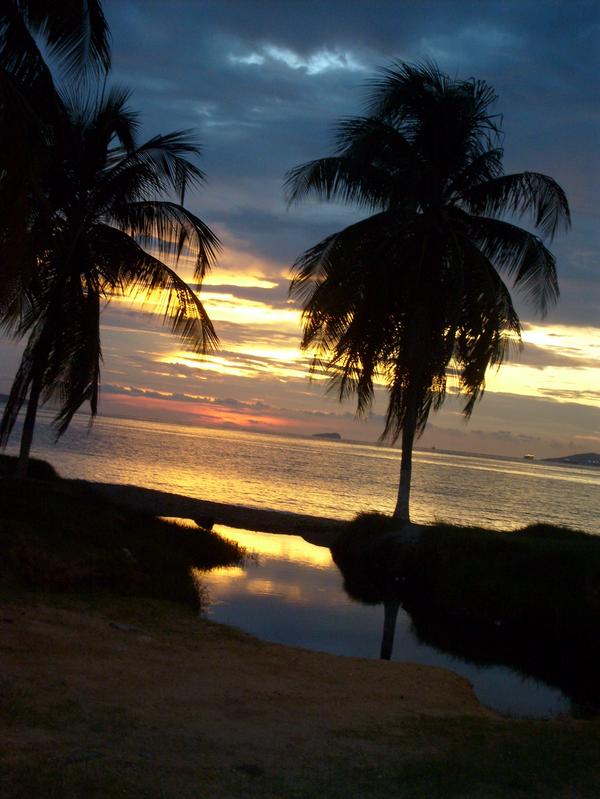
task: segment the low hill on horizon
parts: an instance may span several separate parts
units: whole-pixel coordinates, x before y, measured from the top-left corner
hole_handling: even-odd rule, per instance
[[[563,457],[548,458],[542,459],[546,462],[560,463],[581,465],[596,466],[600,467],[600,454],[596,453],[579,453]]]

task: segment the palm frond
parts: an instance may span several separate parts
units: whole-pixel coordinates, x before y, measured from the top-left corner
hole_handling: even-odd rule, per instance
[[[521,218],[528,215],[542,236],[552,239],[559,230],[566,230],[570,225],[570,211],[565,193],[555,180],[545,175],[531,172],[525,172],[517,174],[504,175],[471,187],[462,193],[462,200],[466,209],[472,214],[496,217],[508,214]]]
[[[129,190],[129,199],[133,200],[148,196],[149,191],[159,195],[174,192],[180,204],[183,204],[187,190],[201,185],[205,180],[205,173],[189,159],[199,157],[201,150],[199,144],[189,131],[177,131],[172,133],[154,137],[143,144],[129,151],[116,150],[112,153],[105,179],[108,186],[115,186],[122,196],[124,190]]]
[[[51,354],[56,363],[56,369],[47,382],[46,400],[54,396],[59,401],[59,411],[53,422],[56,430],[57,438],[65,433],[74,415],[84,402],[89,402],[92,420],[97,413],[100,384],[100,366],[102,358],[100,339],[100,293],[89,279],[84,281],[84,290],[81,298],[70,308],[68,338],[61,337],[62,346],[59,351]]]
[[[350,203],[373,210],[380,208],[389,195],[390,185],[388,176],[374,165],[358,163],[347,157],[340,156],[321,159],[298,166],[288,172],[285,179],[285,189],[288,205],[294,204],[310,195],[322,200]]]
[[[470,220],[471,235],[485,256],[491,260],[497,269],[513,278],[515,287],[536,307],[543,318],[546,314],[550,305],[558,302],[559,290],[555,258],[538,237],[519,227],[502,220],[479,216]]]
[[[146,252],[130,235],[107,225],[97,224],[94,229],[93,239],[94,257],[99,273],[99,285],[105,295],[113,293],[139,295],[157,302],[156,312],[163,317],[163,322],[180,338],[187,348],[200,353],[205,353],[218,347],[218,337],[202,303],[195,292],[177,274],[162,261]]]
[[[137,240],[146,248],[155,248],[161,257],[174,257],[176,264],[186,247],[195,259],[195,279],[200,283],[215,261],[217,253],[221,247],[219,239],[204,222],[181,205],[165,201],[153,201],[149,202],[133,202],[111,209],[110,220],[114,225]]]
[[[36,337],[32,336],[24,350],[17,372],[12,384],[10,393],[0,421],[0,447],[4,447],[7,443],[19,413],[26,399],[34,374],[34,354]]]
[[[0,67],[11,75],[25,86],[37,86],[39,90],[53,91],[53,83],[50,71],[38,47],[34,37],[27,23],[27,17],[14,0],[0,0]]]
[[[87,68],[99,73],[109,72],[110,64],[110,36],[107,23],[102,10],[100,0],[53,0],[51,4],[44,0],[19,0],[18,5],[27,24],[34,32],[43,34],[51,56],[56,58],[66,74],[71,76],[84,74]]]

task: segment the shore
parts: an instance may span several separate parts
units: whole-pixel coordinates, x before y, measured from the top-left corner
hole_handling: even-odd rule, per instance
[[[341,520],[282,511],[208,501],[177,494],[131,485],[81,481],[68,481],[85,484],[116,505],[160,516],[186,518],[197,520],[208,519],[218,524],[261,532],[297,535],[301,536],[311,543],[321,546],[329,546],[344,528],[345,522]]]

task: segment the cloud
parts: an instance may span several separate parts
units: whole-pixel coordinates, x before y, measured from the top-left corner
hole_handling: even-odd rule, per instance
[[[560,4],[488,3],[379,2],[376,15],[368,13],[363,4],[332,0],[328,3],[235,2],[203,5],[202,9],[176,1],[166,15],[162,3],[108,1],[105,6],[113,31],[115,72],[138,90],[150,133],[163,129],[166,114],[174,127],[198,127],[205,144],[204,164],[210,181],[204,192],[189,200],[202,217],[237,235],[242,231],[249,251],[286,267],[306,248],[350,220],[337,206],[314,204],[286,212],[281,189],[284,172],[294,165],[331,152],[332,127],[338,118],[361,112],[367,77],[395,57],[414,61],[437,57],[443,69],[463,77],[475,76],[488,80],[499,94],[498,111],[504,118],[506,166],[509,171],[536,170],[555,176],[566,190],[574,212],[573,231],[552,245],[557,255],[562,289],[562,302],[551,312],[553,321],[597,323],[599,302],[596,276],[600,263],[599,184],[593,177],[600,169],[595,140],[600,129],[600,115],[591,101],[589,86],[594,84],[599,67],[594,38],[600,15],[593,3],[578,3],[566,14]],[[524,319],[532,318],[532,309],[519,302]],[[172,43],[177,42],[177,59],[169,57]]]
[[[304,71],[309,77],[333,70],[345,70],[353,72],[365,71],[366,67],[358,62],[352,54],[347,52],[332,51],[326,48],[313,52],[307,57],[303,57],[290,48],[273,45],[263,45],[260,52],[254,52],[243,55],[228,54],[228,59],[233,65],[250,66],[264,66],[267,62],[282,64],[291,69]]]

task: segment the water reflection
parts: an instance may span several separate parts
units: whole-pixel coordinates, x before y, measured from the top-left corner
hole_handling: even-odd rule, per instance
[[[401,592],[393,580],[381,581],[374,575],[346,563],[341,570],[336,566],[328,549],[310,544],[298,537],[256,533],[219,527],[220,533],[241,543],[256,554],[243,568],[219,569],[203,575],[212,600],[208,614],[215,620],[240,628],[265,640],[336,654],[373,658],[378,656],[448,668],[468,678],[481,702],[503,713],[541,718],[571,712],[572,706],[566,691],[579,702],[586,697],[576,690],[576,679],[566,680],[560,669],[539,664],[540,653],[534,658],[525,644],[516,658],[511,649],[514,643],[503,640],[501,635],[489,640],[482,632],[433,624],[429,619],[412,619],[401,605]],[[556,653],[546,653],[556,664]]]

